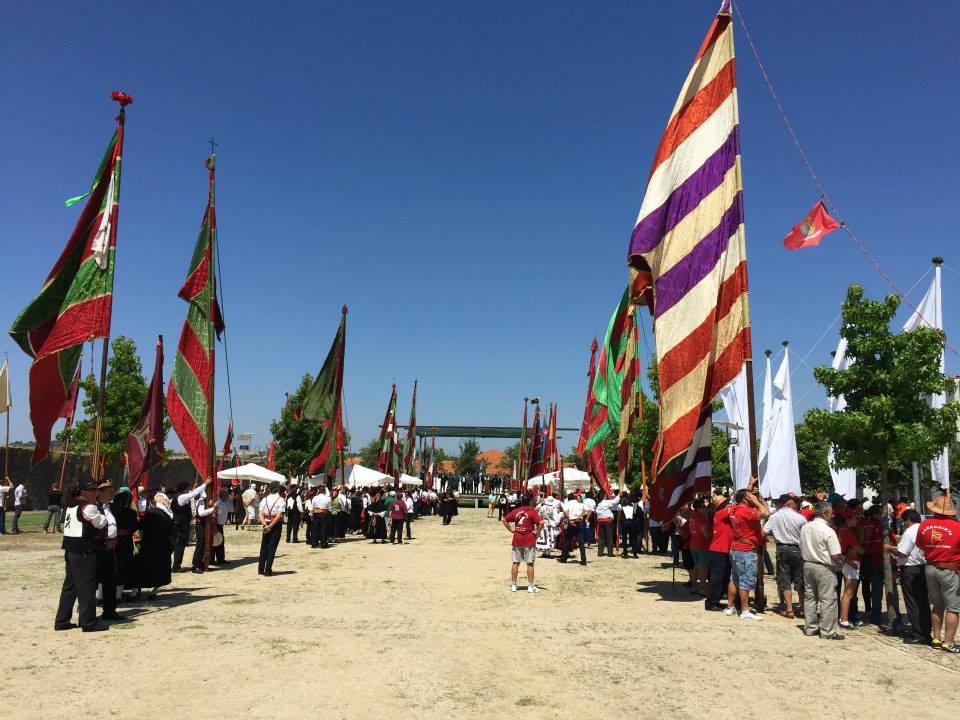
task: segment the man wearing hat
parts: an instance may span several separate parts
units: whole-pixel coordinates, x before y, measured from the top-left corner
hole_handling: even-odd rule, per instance
[[[78,627],[71,622],[74,604],[78,605],[79,623],[84,632],[93,632],[109,629],[98,623],[96,614],[97,550],[102,546],[107,521],[98,504],[98,490],[92,479],[80,483],[65,514],[62,547],[65,559],[65,575],[55,620],[55,630],[66,630]]]
[[[117,605],[116,586],[117,564],[116,556],[117,532],[117,523],[109,505],[115,496],[115,489],[112,483],[108,481],[102,481],[97,486],[98,495],[97,499],[101,506],[101,513],[105,516],[107,523],[106,527],[105,542],[96,550],[97,564],[97,579],[101,586],[103,612],[102,610],[101,620],[121,620],[122,618],[116,611]]]
[[[933,606],[931,614],[933,643],[934,647],[941,646],[944,651],[960,654],[960,647],[954,643],[960,617],[960,525],[954,505],[947,494],[927,503],[927,509],[933,515],[921,522],[917,533],[916,544],[923,552],[927,563],[925,572],[928,595]],[[941,644],[941,628],[944,633]]]

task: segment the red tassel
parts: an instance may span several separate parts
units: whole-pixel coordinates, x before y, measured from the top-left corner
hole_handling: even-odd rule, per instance
[[[116,90],[111,94],[111,100],[118,102],[122,109],[133,102],[133,96],[127,94],[122,91]]]

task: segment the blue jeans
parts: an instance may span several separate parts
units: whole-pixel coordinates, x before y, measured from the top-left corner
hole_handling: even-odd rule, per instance
[[[20,533],[19,524],[19,519],[23,511],[23,505],[18,505],[20,506],[15,506],[13,523],[11,532],[14,534]]]
[[[6,534],[5,519],[5,509],[0,505],[0,534]]]
[[[732,579],[734,583],[739,589],[750,591],[756,589],[758,559],[756,550],[744,551],[731,549]]]

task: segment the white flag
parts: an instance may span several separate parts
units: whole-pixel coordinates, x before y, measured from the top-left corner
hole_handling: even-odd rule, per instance
[[[750,461],[749,420],[746,386],[746,367],[745,365],[735,379],[721,390],[720,395],[728,421],[737,427],[730,429],[735,441],[728,448],[731,475],[736,491],[748,487],[751,472]]]
[[[852,499],[856,497],[856,470],[852,468],[834,469],[834,451],[832,447],[828,450],[828,461],[835,491],[846,499]],[[831,365],[836,370],[846,370],[854,361],[846,356],[847,340],[841,337]],[[831,412],[842,412],[846,406],[845,398],[841,395],[836,397],[828,396],[828,407]]]
[[[9,387],[9,372],[7,360],[4,360],[2,366],[0,366],[0,413],[9,411],[12,405]]]
[[[943,331],[941,285],[941,269],[939,265],[935,267],[935,274],[933,282],[917,308],[907,321],[903,328],[904,331],[911,331],[922,325]],[[944,447],[943,452],[931,462],[931,469],[932,477],[942,488],[946,489],[950,487],[949,468],[949,456],[948,447]],[[932,408],[937,409],[942,408],[946,402],[945,393],[938,393],[929,397],[928,402]],[[945,355],[941,352],[940,363],[940,372],[944,375],[945,367]]]
[[[783,360],[770,386],[770,415],[769,422],[765,421],[764,434],[767,439],[766,454],[762,462],[761,481],[765,489],[764,495],[768,497],[778,497],[785,493],[792,492],[800,496],[801,491],[795,431],[789,363],[789,349],[785,347]]]
[[[761,413],[762,426],[758,457],[759,489],[763,497],[772,497],[767,484],[766,475],[767,457],[770,444],[770,434],[773,428],[772,421],[772,395],[773,397],[771,359],[768,354],[766,361]]]

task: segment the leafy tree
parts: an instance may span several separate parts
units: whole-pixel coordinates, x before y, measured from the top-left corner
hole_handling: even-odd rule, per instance
[[[379,452],[379,442],[378,438],[374,438],[359,451],[361,465],[362,465],[368,468],[375,468]]]
[[[497,469],[505,473],[512,473],[514,468],[514,463],[518,462],[520,451],[519,442],[504,449],[499,463]]]
[[[732,491],[733,487],[729,457],[729,443],[727,433],[721,428],[714,425],[712,429],[711,448],[711,482],[714,488],[719,491]]]
[[[890,324],[900,304],[900,299],[892,294],[881,301],[866,300],[862,286],[852,284],[842,308],[843,323],[839,334],[848,341],[847,353],[853,362],[845,371],[822,366],[815,369],[814,375],[830,396],[844,396],[847,406],[843,412],[832,413],[824,409],[810,411],[805,418],[813,432],[827,439],[835,448],[835,461],[839,467],[877,467],[877,488],[887,492],[893,487],[890,469],[898,463],[907,464],[914,460],[922,466],[929,463],[955,435],[959,405],[951,401],[940,409],[930,408],[923,396],[943,392],[952,393],[955,383],[945,378],[940,369],[940,357],[946,343],[942,332],[923,326],[909,332],[893,333]]]
[[[472,439],[468,439],[461,443],[459,447],[459,455],[454,461],[454,466],[457,473],[464,476],[475,476],[479,468],[478,456],[480,449],[478,443]]]
[[[289,472],[295,474],[306,471],[306,466],[313,457],[313,453],[321,438],[321,428],[319,423],[305,419],[297,420],[293,416],[297,408],[301,406],[303,400],[313,383],[313,376],[307,372],[302,378],[297,390],[290,395],[280,414],[280,418],[271,422],[270,431],[276,443],[275,454],[275,464],[277,471],[285,474]]]
[[[102,421],[101,440],[104,455],[108,461],[119,460],[123,455],[127,435],[134,428],[148,391],[147,383],[142,373],[142,366],[133,340],[121,335],[112,340],[104,396],[104,413]],[[70,439],[72,449],[81,453],[88,453],[92,450],[98,399],[97,379],[92,373],[78,383],[84,394],[82,407],[86,418],[78,421],[70,430],[61,431],[57,436],[58,440]],[[164,434],[169,428],[169,421],[164,422]]]

